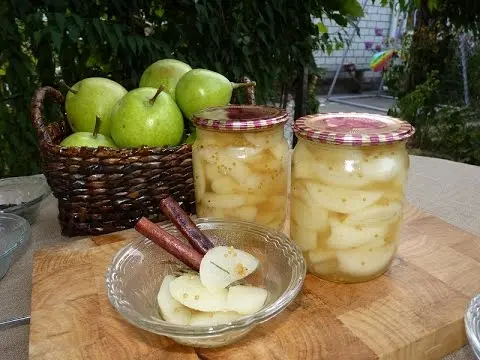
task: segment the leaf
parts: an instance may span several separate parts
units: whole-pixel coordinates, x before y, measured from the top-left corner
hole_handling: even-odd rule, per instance
[[[154,12],[157,17],[162,18],[165,12],[163,8],[157,8]]]
[[[99,39],[102,40],[103,40],[103,34],[101,20],[97,19],[93,19],[93,24],[96,31]]]
[[[335,13],[331,15],[332,20],[333,20],[339,25],[343,27],[347,26],[348,24],[348,20],[342,15]]]
[[[76,14],[72,14],[72,17],[76,24],[80,30],[81,31],[83,30],[84,26],[84,21],[81,17]]]
[[[135,36],[136,43],[137,47],[137,52],[139,53],[141,52],[145,42],[143,38],[139,36]]]
[[[65,20],[66,20],[64,15],[60,13],[55,13],[54,15],[55,21],[59,30],[59,31],[62,35],[65,29]]]
[[[328,32],[328,28],[327,27],[323,22],[319,22],[318,24],[317,22],[317,27],[320,33],[326,33]]]
[[[266,39],[265,32],[264,33],[263,29],[259,28],[257,29],[257,33],[265,45],[268,45],[268,43]]]
[[[136,54],[136,44],[135,40],[133,36],[127,36],[127,41],[128,45],[131,50],[133,54]]]
[[[430,11],[432,11],[437,8],[438,4],[438,0],[428,0],[428,7]]]
[[[118,39],[120,44],[121,44],[124,48],[126,44],[125,41],[125,37],[123,34],[122,28],[121,25],[117,24],[114,24],[113,27],[114,30],[116,35],[117,35],[117,39]]]
[[[104,24],[104,32],[108,40],[108,42],[114,53],[116,53],[118,48],[119,42],[114,31],[111,26]]]
[[[362,7],[360,3],[356,0],[343,0],[343,7],[342,7],[346,14],[355,17],[360,17],[364,16],[364,12]]]
[[[54,47],[57,51],[60,51],[62,40],[62,34],[52,28],[50,32],[52,43]]]
[[[42,31],[36,31],[33,33],[33,37],[35,44],[38,44],[41,40],[43,33]]]

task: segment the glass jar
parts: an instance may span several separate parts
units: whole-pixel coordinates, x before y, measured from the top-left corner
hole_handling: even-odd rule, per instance
[[[350,113],[310,115],[297,120],[294,127],[298,140],[292,159],[291,221],[290,228],[291,239],[302,249],[310,273],[327,280],[345,283],[353,283],[367,281],[382,275],[389,267],[397,251],[404,199],[404,192],[409,164],[406,141],[416,131],[410,124],[394,118],[372,114]]]
[[[284,110],[272,107],[251,105],[230,105],[225,107],[210,108],[196,114],[193,119],[196,129],[196,138],[192,150],[195,193],[197,215],[201,217],[214,217],[254,222],[277,229],[282,229],[285,223],[288,191],[289,147],[285,137],[283,126],[288,117]]]

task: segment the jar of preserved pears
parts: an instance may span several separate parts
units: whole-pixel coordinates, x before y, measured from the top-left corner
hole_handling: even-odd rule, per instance
[[[382,275],[389,267],[397,251],[404,199],[404,192],[409,164],[406,141],[416,131],[409,123],[390,117],[372,114],[353,113],[313,114],[298,119],[293,127],[298,139],[292,159],[291,222],[291,238],[303,250],[309,272],[327,280],[345,283],[353,283],[367,281]]]
[[[194,115],[193,120],[196,127],[196,138],[192,150],[195,193],[197,215],[201,217],[213,217],[249,221],[282,230],[285,222],[287,204],[289,159],[289,147],[284,134],[284,124],[287,120],[287,114],[285,110],[273,107],[250,105],[231,105],[206,109]]]

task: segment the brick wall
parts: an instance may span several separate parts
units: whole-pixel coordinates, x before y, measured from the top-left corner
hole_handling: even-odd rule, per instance
[[[383,7],[379,5],[367,5],[364,9],[365,15],[360,21],[358,25],[360,29],[360,37],[356,34],[353,40],[344,63],[354,63],[357,67],[364,68],[369,68],[369,64],[374,52],[365,49],[365,41],[372,41],[374,45],[382,43],[384,36],[375,36],[375,27],[383,29],[383,35],[388,36],[390,32],[391,16],[391,9],[388,7]],[[328,77],[332,78],[342,60],[343,50],[334,51],[331,55],[319,51],[314,54],[318,67],[328,70]],[[327,19],[324,23],[327,27],[330,34],[338,32],[341,28],[334,22]],[[382,73],[375,73],[371,71],[366,71],[365,78],[374,77],[379,77]],[[343,78],[346,74],[342,71],[339,76]],[[351,31],[351,26],[347,30],[348,35]],[[348,36],[344,36],[344,40],[348,40]]]

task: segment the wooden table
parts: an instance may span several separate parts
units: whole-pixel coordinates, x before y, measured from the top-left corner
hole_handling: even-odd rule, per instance
[[[411,204],[474,234],[480,235],[480,168],[437,159],[412,156],[410,178],[407,193],[408,200]],[[65,238],[60,235],[60,229],[56,219],[58,213],[55,199],[51,197],[42,204],[40,217],[32,229],[32,241],[27,252],[15,263],[6,276],[0,283],[0,319],[30,314],[31,279],[32,271],[32,256],[33,250],[79,238]],[[0,332],[0,358],[12,360],[26,360],[28,356],[28,326],[22,326]],[[467,346],[461,350],[447,357],[450,360],[466,359],[473,360],[474,356]]]

